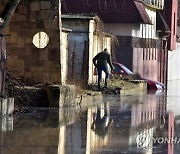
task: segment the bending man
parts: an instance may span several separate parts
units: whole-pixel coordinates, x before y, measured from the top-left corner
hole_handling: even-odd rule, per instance
[[[109,74],[107,62],[109,64],[112,70],[113,70],[113,66],[111,61],[111,57],[109,53],[108,53],[106,48],[105,47],[104,51],[101,52],[96,55],[93,59],[93,63],[97,69],[98,73],[98,89],[100,92],[101,88],[102,72],[103,71],[104,71],[106,75],[105,78],[105,87],[107,87],[107,81],[109,77]]]

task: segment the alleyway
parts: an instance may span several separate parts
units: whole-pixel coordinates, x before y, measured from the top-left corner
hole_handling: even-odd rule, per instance
[[[147,153],[180,154],[180,140],[180,126],[178,109],[179,95],[176,91],[179,84],[171,82],[169,84],[169,88],[166,99],[165,93],[154,93],[152,92],[147,95],[141,96],[109,97],[104,98],[104,102],[99,102],[99,105],[92,106],[82,110],[81,107],[60,109],[41,109],[33,108],[26,113],[16,114],[12,117],[4,117],[0,122],[0,154],[26,154],[30,153],[35,154],[58,154],[85,154],[108,153],[112,154],[117,153],[127,153],[131,154],[140,153]],[[173,143],[167,143],[166,136],[173,136],[174,133],[175,135]]]

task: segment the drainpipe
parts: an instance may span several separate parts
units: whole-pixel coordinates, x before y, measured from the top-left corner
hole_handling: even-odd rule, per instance
[[[165,82],[166,84],[165,85],[167,91],[168,79],[168,56],[167,43],[167,39],[166,41],[166,49],[165,47],[166,55],[166,78]]]
[[[165,86],[167,91],[168,79],[168,51],[167,47],[169,34],[165,36],[164,35],[163,42],[164,46],[163,46],[165,54],[165,59],[164,57],[165,63],[165,65],[164,65],[166,68],[166,72],[164,73],[166,73],[164,77],[165,77]]]

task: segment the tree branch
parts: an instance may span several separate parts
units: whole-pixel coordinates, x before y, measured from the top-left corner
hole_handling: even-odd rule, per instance
[[[3,12],[2,12],[0,17],[5,21],[1,24],[3,25],[0,25],[0,32],[2,32],[9,22],[14,13],[14,12],[20,1],[21,0],[8,0],[8,1],[5,7],[4,8]]]

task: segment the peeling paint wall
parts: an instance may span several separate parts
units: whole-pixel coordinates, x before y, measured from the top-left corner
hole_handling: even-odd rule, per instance
[[[86,50],[85,52],[86,46],[87,38],[87,34],[85,33],[73,33],[73,32],[69,34],[68,39],[69,44],[68,53],[68,80],[71,82],[76,82],[74,83],[80,82],[81,84],[83,77],[84,79],[83,75],[84,69],[83,65],[87,65],[88,63],[87,64],[85,60],[84,62],[84,57]],[[85,62],[86,64],[84,64]]]
[[[84,20],[74,19],[66,19],[64,18],[62,19],[63,27],[69,29],[73,30],[68,34],[68,51],[67,70],[67,75],[68,83],[70,84],[83,85],[85,70],[84,66],[87,65],[88,67],[88,62],[84,60],[86,51],[88,53],[87,47],[86,47],[88,44],[88,21]],[[86,74],[87,76],[87,73]]]

